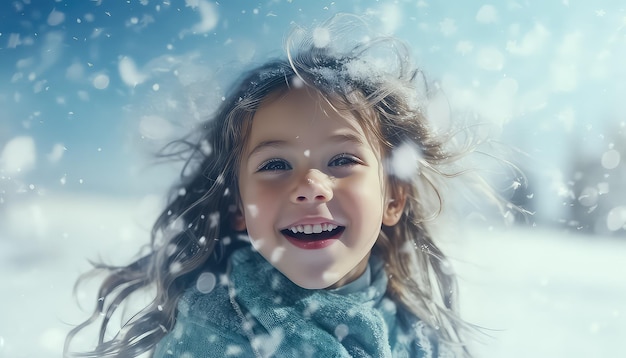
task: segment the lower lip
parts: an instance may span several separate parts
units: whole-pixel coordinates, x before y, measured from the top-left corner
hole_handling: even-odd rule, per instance
[[[295,239],[285,235],[283,235],[290,243],[299,248],[307,250],[312,250],[321,249],[327,247],[331,245],[337,241],[341,235],[341,233],[334,236],[327,239],[321,240],[314,240],[308,241]]]

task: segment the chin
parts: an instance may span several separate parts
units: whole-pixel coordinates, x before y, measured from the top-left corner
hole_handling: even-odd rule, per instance
[[[326,283],[310,282],[300,283],[293,281],[291,281],[295,284],[300,287],[305,289],[312,290],[326,289],[330,287],[334,283]]]
[[[287,278],[295,284],[302,288],[314,290],[315,289],[327,289],[335,284],[341,279],[340,275],[333,275],[325,273],[320,277],[293,277],[287,276]],[[325,277],[329,275],[331,277]]]

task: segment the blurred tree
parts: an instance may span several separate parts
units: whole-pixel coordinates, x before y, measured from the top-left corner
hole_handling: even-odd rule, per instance
[[[585,148],[578,143],[572,142],[572,169],[571,174],[574,197],[571,199],[569,220],[568,224],[583,232],[604,235],[626,236],[626,127],[623,122],[619,124],[609,124],[602,139],[606,145],[600,153],[585,153]]]

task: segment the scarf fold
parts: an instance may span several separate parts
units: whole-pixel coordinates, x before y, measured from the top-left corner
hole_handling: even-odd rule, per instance
[[[231,258],[230,297],[253,348],[260,356],[308,356],[333,357],[380,357],[413,356],[411,347],[415,344],[415,335],[399,334],[396,322],[396,305],[385,294],[388,280],[381,261],[375,257],[370,258],[372,277],[371,285],[364,290],[345,294],[334,293],[329,290],[308,290],[296,285],[274,268],[262,257],[251,249],[245,248],[233,253]]]

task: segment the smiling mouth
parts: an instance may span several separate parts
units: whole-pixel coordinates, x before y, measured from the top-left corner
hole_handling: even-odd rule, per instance
[[[306,242],[326,240],[329,239],[338,238],[340,234],[344,231],[345,227],[341,226],[337,226],[330,230],[326,230],[319,232],[309,232],[309,230],[302,232],[293,232],[297,230],[287,229],[281,230],[281,233],[288,238],[294,239],[300,241]]]

